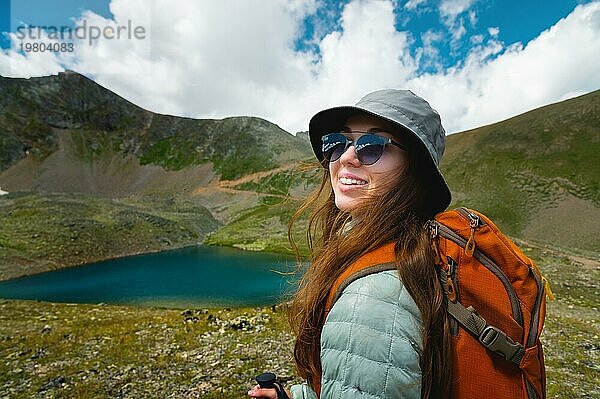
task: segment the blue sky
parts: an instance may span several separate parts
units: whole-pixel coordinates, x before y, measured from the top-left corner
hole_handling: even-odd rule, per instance
[[[68,69],[81,73],[129,100],[151,111],[200,118],[220,118],[235,115],[254,115],[273,121],[290,132],[305,130],[311,114],[326,106],[353,103],[368,91],[389,87],[408,88],[427,99],[442,115],[447,131],[456,132],[501,120],[543,105],[600,89],[600,0],[342,0],[204,0],[198,1],[162,0],[0,0],[0,32],[12,32],[12,39],[4,33],[0,38],[0,76],[25,77],[55,74]],[[143,40],[109,39],[104,37],[93,41],[75,40],[73,52],[27,52],[20,50],[24,44],[48,41],[52,38],[16,38],[15,32],[22,23],[38,26],[80,26],[83,20],[88,26],[119,27],[130,21],[136,26],[143,26],[149,34]]]
[[[55,26],[72,25],[72,18],[79,17],[84,10],[90,10],[98,14],[108,17],[112,16],[109,9],[109,1],[101,0],[55,0],[51,1],[45,0],[11,0],[11,28],[14,30],[22,22],[27,24],[44,26],[49,25]]]

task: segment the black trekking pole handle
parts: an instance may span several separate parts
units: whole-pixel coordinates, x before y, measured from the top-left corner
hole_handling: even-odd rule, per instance
[[[262,388],[267,388],[267,389],[271,388],[276,390],[278,399],[290,399],[282,386],[277,380],[277,376],[273,373],[269,372],[266,372],[259,375],[255,378],[258,384]]]

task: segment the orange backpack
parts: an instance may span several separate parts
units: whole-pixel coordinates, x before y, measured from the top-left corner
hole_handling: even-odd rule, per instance
[[[486,217],[480,213],[463,208],[440,213],[429,223],[441,278],[448,298],[448,312],[450,316],[454,360],[452,398],[521,398],[533,399],[546,397],[546,381],[542,346],[539,339],[545,315],[545,290],[552,299],[549,285],[532,261]],[[348,268],[335,282],[330,293],[327,310],[331,308],[345,287],[353,281],[368,274],[395,268],[394,245],[390,243],[362,257]]]

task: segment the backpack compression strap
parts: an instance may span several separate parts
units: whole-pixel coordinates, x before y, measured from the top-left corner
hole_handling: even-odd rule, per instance
[[[466,329],[477,338],[481,344],[490,350],[501,355],[507,360],[517,365],[519,365],[525,353],[524,347],[519,343],[514,341],[505,333],[496,327],[487,324],[486,320],[476,313],[475,309],[471,306],[467,308],[458,302],[448,301],[448,312]]]

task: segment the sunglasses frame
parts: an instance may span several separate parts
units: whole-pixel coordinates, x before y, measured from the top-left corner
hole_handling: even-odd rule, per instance
[[[384,153],[386,144],[391,144],[405,151],[409,152],[406,146],[390,138],[377,135],[374,131],[354,131],[343,131],[333,132],[323,135],[321,139],[322,145],[322,152],[324,159],[330,163],[339,160],[343,154],[347,151],[350,146],[354,146],[355,155],[361,164],[367,166],[372,165],[379,161]],[[356,144],[361,138],[367,135],[372,135],[382,140],[383,148],[380,155],[371,163],[364,163],[361,159],[359,152],[362,147],[358,149]],[[337,158],[328,160],[323,149],[325,136],[326,137],[334,134],[339,134],[344,137],[346,141],[343,150]],[[355,140],[350,140],[345,134],[362,133],[364,134]]]

